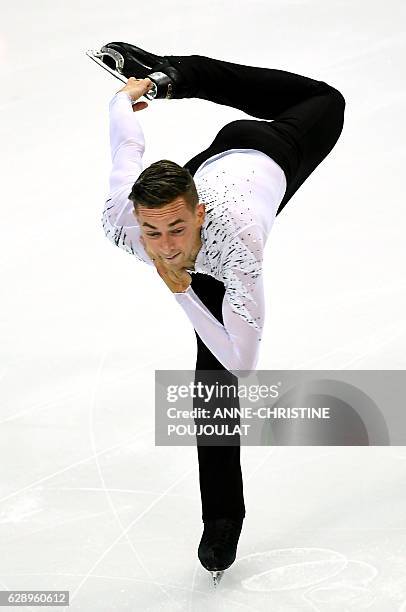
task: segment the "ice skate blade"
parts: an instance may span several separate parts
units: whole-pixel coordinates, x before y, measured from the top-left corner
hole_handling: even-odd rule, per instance
[[[214,587],[218,587],[217,586],[221,580],[222,577],[224,573],[224,570],[220,571],[211,571],[213,582]]]
[[[126,84],[128,80],[126,76],[121,71],[124,65],[124,60],[121,54],[112,49],[106,48],[103,47],[101,51],[93,50],[87,50],[86,55],[100,66],[122,82]],[[157,93],[157,87],[155,83],[153,83],[150,90],[143,95],[148,99],[151,100],[155,98]],[[104,56],[108,56],[114,59],[116,66],[115,70],[111,68],[101,60]]]

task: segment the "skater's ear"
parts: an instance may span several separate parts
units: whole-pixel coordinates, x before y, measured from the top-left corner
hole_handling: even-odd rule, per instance
[[[203,221],[205,217],[205,203],[201,202],[199,202],[196,206],[196,214],[199,220],[199,221],[203,222]]]

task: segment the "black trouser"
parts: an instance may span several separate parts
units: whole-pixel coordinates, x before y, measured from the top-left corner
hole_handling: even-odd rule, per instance
[[[287,190],[278,209],[279,213],[301,185],[333,148],[341,133],[343,126],[345,100],[340,92],[326,83],[282,70],[241,65],[198,55],[186,56],[169,56],[192,87],[190,96],[233,107],[261,120],[242,119],[230,122],[221,129],[209,147],[187,162],[185,166],[194,175],[198,167],[211,156],[231,148],[251,148],[264,152],[282,167],[287,179]],[[197,443],[203,520],[224,516],[245,517],[245,510],[240,462],[240,446],[202,446]],[[222,303],[225,291],[223,283],[208,275],[193,273],[192,278],[192,288],[217,319],[222,323]],[[225,375],[231,383],[238,384],[238,379],[227,371],[204,344],[196,332],[197,346],[196,380],[205,379],[204,370],[222,370],[222,383]]]

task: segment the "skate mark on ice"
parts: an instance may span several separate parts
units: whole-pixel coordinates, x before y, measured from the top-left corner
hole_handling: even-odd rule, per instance
[[[106,484],[102,468],[99,460],[96,443],[95,436],[94,420],[93,416],[97,393],[99,386],[104,363],[106,358],[107,350],[105,350],[100,360],[94,381],[90,402],[89,411],[89,432],[92,450],[101,485],[113,515],[121,531],[120,538],[123,536],[133,553],[138,563],[150,580],[153,578],[152,573],[142,560],[138,552],[128,534],[128,530],[125,529],[120,516],[114,503],[110,492]],[[166,589],[160,585],[158,587],[169,601],[174,602],[175,600],[174,596]]]
[[[333,605],[337,612],[342,612],[343,608],[347,611],[352,610],[356,611],[368,608],[376,601],[377,597],[373,589],[368,587],[378,575],[377,568],[366,562],[350,559],[347,565],[333,582],[327,580],[327,583],[308,590],[302,595],[304,601],[309,602],[316,610],[320,610],[315,604],[322,604],[321,610],[324,610],[326,604]]]
[[[238,567],[244,575],[254,572],[250,577],[242,580],[242,584],[245,589],[255,591],[281,591],[308,587],[323,581],[338,574],[346,567],[348,560],[345,556],[333,550],[318,548],[289,548],[285,549],[277,549],[260,553],[255,553],[238,559]],[[263,570],[259,573],[254,573],[259,569]],[[271,568],[263,571],[267,567]]]
[[[376,595],[368,588],[359,587],[338,583],[325,587],[319,587],[306,592],[302,595],[302,599],[311,605],[316,612],[321,612],[325,610],[325,605],[329,605],[330,612],[347,612],[352,611],[357,612],[362,609],[370,607],[377,599]],[[321,604],[320,609],[315,603]]]
[[[125,529],[123,528],[121,533],[117,536],[92,565],[72,594],[70,598],[70,603],[75,599],[83,585],[87,582],[88,578],[92,575],[94,570],[103,560],[116,545],[119,542],[123,539],[134,525],[138,522],[156,505],[163,499],[170,490],[174,488],[194,470],[194,466],[178,478],[164,491],[159,495],[132,521],[129,524]],[[100,454],[93,447],[93,453],[89,458],[97,461]],[[95,394],[95,384],[91,403],[90,416],[93,409],[94,398]],[[98,374],[100,377],[102,362],[103,364],[104,356],[99,363]],[[113,447],[119,447],[123,444],[116,445]],[[90,426],[92,426],[92,421],[90,417]],[[95,383],[96,383],[98,379],[96,376]]]
[[[343,612],[344,606],[346,610],[357,610],[364,609],[372,605],[376,598],[375,594],[368,585],[375,579],[378,574],[377,568],[366,562],[349,559],[344,555],[333,550],[320,548],[293,548],[289,549],[278,549],[241,557],[236,563],[237,579],[239,571],[241,578],[241,583],[244,589],[259,592],[290,592],[294,590],[307,588],[300,598],[315,611],[321,610],[317,604],[322,605],[322,610],[326,604],[338,606],[337,612]],[[249,578],[243,578],[248,574],[254,572]]]

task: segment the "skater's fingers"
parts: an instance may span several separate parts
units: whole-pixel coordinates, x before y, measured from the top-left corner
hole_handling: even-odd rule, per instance
[[[133,101],[135,101],[149,91],[153,83],[150,79],[137,79],[134,77],[130,77],[127,81],[126,85],[119,91],[125,91],[129,93]]]
[[[152,84],[152,83],[151,79],[147,78],[141,79],[136,78],[132,76],[128,78],[127,84],[129,81],[134,82],[139,82],[146,86],[151,86]]]

